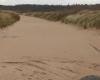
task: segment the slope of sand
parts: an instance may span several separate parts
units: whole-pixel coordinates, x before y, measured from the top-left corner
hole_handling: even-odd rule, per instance
[[[21,20],[15,24],[3,30],[0,30],[0,80],[78,80],[82,77],[86,75],[92,75],[90,74],[100,75],[100,35],[99,33],[95,31],[81,30],[74,26],[65,24],[58,22],[52,22],[36,18],[31,17],[21,16]]]

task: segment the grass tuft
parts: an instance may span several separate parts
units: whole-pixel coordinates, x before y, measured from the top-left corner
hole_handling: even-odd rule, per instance
[[[11,25],[20,20],[20,16],[17,14],[13,12],[9,11],[0,11],[0,28],[2,29],[10,25]]]

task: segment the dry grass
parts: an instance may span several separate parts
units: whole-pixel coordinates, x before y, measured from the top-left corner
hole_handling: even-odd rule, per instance
[[[31,16],[33,16],[37,17],[42,18],[53,21],[62,21],[65,16],[66,18],[66,15],[74,13],[72,12],[74,11],[67,12],[55,11],[52,11],[48,12],[36,12],[26,13],[23,15]]]
[[[60,12],[54,11],[56,12],[36,12],[26,14],[29,16],[33,16],[37,17],[42,18],[53,21],[61,21],[65,23],[77,24],[78,25],[85,29],[90,28],[100,28],[100,10],[96,10],[92,11],[88,10],[79,11],[75,10],[76,11],[72,10],[74,11],[70,10],[66,12],[63,11],[63,12],[58,11]]]
[[[33,16],[37,17],[44,18],[48,20],[54,21],[58,21],[62,19],[65,15],[64,13],[58,12],[35,12],[37,13],[33,13]]]
[[[87,10],[79,12],[76,14],[70,15],[65,18],[64,21],[66,23],[78,24],[79,25],[86,29],[89,28],[100,28],[100,11],[99,10],[97,11],[90,11]]]
[[[20,16],[13,12],[9,11],[0,11],[0,27],[1,29],[7,27],[7,26],[12,24],[19,20],[20,20]]]

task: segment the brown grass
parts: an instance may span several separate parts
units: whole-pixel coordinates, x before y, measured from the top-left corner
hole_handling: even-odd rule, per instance
[[[77,24],[81,26],[86,29],[89,28],[100,28],[100,10],[96,11],[92,11],[86,10],[84,11],[82,11],[72,15],[67,16],[64,20],[65,23],[68,23]]]
[[[42,18],[53,21],[61,21],[65,23],[77,24],[78,25],[85,29],[90,28],[100,28],[100,10],[92,10],[94,11],[86,10],[80,11],[74,10],[76,11],[68,10],[70,11],[67,11],[63,12],[65,11],[59,12],[61,11],[56,12],[58,11],[48,12],[35,12],[27,14],[27,15],[32,16],[33,16],[37,17]]]
[[[17,14],[13,12],[9,11],[0,11],[0,27],[1,29],[6,27],[20,20],[20,16]]]

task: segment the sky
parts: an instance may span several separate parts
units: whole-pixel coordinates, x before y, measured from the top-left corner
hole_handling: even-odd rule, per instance
[[[61,5],[74,4],[100,4],[100,0],[0,0],[0,5],[10,5],[23,4],[44,4],[57,5]]]

